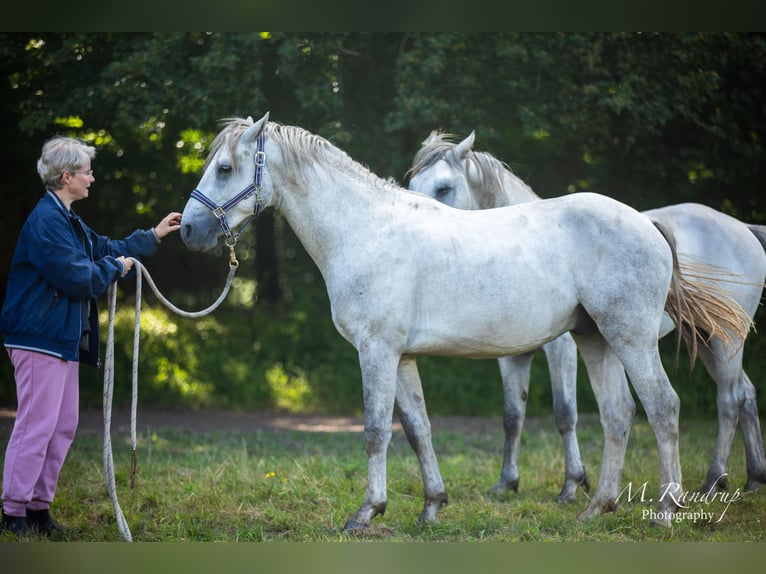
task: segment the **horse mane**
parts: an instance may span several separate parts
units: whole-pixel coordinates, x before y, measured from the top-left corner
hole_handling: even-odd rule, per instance
[[[299,127],[269,121],[264,129],[268,137],[273,139],[279,144],[286,163],[294,167],[294,176],[310,181],[315,174],[313,170],[317,161],[337,172],[343,173],[382,189],[399,188],[399,186],[389,180],[382,179],[365,166],[352,159],[348,154],[324,138]],[[203,169],[205,171],[217,153],[226,146],[232,158],[232,168],[236,171],[238,167],[238,159],[235,151],[243,135],[253,124],[253,119],[233,117],[221,120],[222,128],[211,144]]]
[[[504,184],[504,178],[508,177],[513,183],[516,190],[521,192],[527,200],[540,199],[528,185],[516,175],[508,165],[487,152],[479,152],[471,150],[465,157],[476,169],[465,169],[466,176],[473,192],[479,201],[479,205],[485,208],[518,203],[511,198],[511,193]],[[440,160],[448,161],[453,168],[462,168],[460,160],[450,153],[457,145],[454,135],[446,133],[439,133],[426,141],[414,157],[412,167],[405,173],[405,182],[409,180],[420,172],[432,166]]]

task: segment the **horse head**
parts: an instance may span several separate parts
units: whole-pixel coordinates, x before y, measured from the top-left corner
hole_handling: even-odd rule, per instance
[[[449,135],[432,132],[422,145],[413,162],[413,166],[409,171],[409,189],[429,196],[450,206],[462,209],[476,209],[467,171],[469,167],[464,160],[471,156],[475,136],[474,132],[457,144],[451,141]]]
[[[265,130],[269,116],[268,112],[256,122],[251,119],[233,118],[224,121],[224,126],[213,142],[203,169],[203,174],[196,189],[192,193],[183,211],[181,233],[183,241],[190,250],[208,251],[215,248],[222,236],[228,245],[233,246],[242,230],[260,211],[271,203],[271,194],[268,186],[263,186],[266,158],[265,149]],[[232,230],[241,225],[242,229],[237,233]]]
[[[409,189],[429,196],[445,204],[461,209],[485,209],[517,204],[541,199],[526,183],[514,174],[510,167],[487,152],[473,150],[476,132],[472,131],[467,137],[458,143],[454,143],[449,135],[432,132],[423,142],[413,161],[413,165],[407,173],[409,177]]]

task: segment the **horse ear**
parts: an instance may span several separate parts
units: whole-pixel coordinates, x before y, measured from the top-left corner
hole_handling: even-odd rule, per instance
[[[269,112],[266,112],[262,118],[257,121],[243,134],[242,139],[245,143],[254,143],[257,137],[260,133],[265,127],[266,123],[268,122]]]
[[[460,159],[465,158],[467,154],[471,151],[475,138],[475,131],[472,131],[467,137],[456,146],[454,150],[454,154]]]
[[[432,130],[428,137],[424,140],[423,139],[422,146],[424,147],[426,146],[434,143],[440,139],[440,135],[438,131],[436,130]]]

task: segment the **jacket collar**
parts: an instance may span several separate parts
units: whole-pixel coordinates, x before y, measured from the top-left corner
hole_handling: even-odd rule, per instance
[[[80,219],[78,215],[71,209],[67,209],[61,199],[51,190],[47,188],[47,195],[51,197],[58,207],[66,213],[71,219],[78,220]]]

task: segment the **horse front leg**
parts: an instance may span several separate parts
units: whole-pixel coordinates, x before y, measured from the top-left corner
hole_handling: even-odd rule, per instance
[[[488,494],[498,496],[511,490],[517,493],[520,479],[519,457],[520,441],[525,418],[530,378],[530,370],[534,352],[519,355],[503,357],[498,360],[503,387],[503,416],[504,440],[503,461],[500,475],[498,481],[489,489]]]
[[[555,422],[563,444],[565,463],[565,480],[558,497],[559,503],[574,502],[577,489],[582,486],[586,492],[590,492],[590,484],[582,462],[576,430],[577,422],[577,403],[576,396],[577,374],[577,346],[570,333],[566,333],[543,346],[550,372]]]
[[[425,522],[436,522],[439,509],[448,502],[447,492],[440,472],[438,462],[432,445],[431,426],[427,413],[424,394],[415,359],[410,357],[403,357],[400,362],[397,377],[396,406],[400,421],[410,444],[418,458],[424,485],[424,507],[418,521],[419,525]]]
[[[344,527],[345,531],[369,527],[373,517],[385,514],[387,499],[386,470],[388,448],[392,433],[392,421],[396,389],[397,368],[400,357],[383,346],[369,343],[361,346],[359,353],[362,376],[364,409],[365,446],[368,458],[368,480],[365,494],[361,507],[346,523]]]

